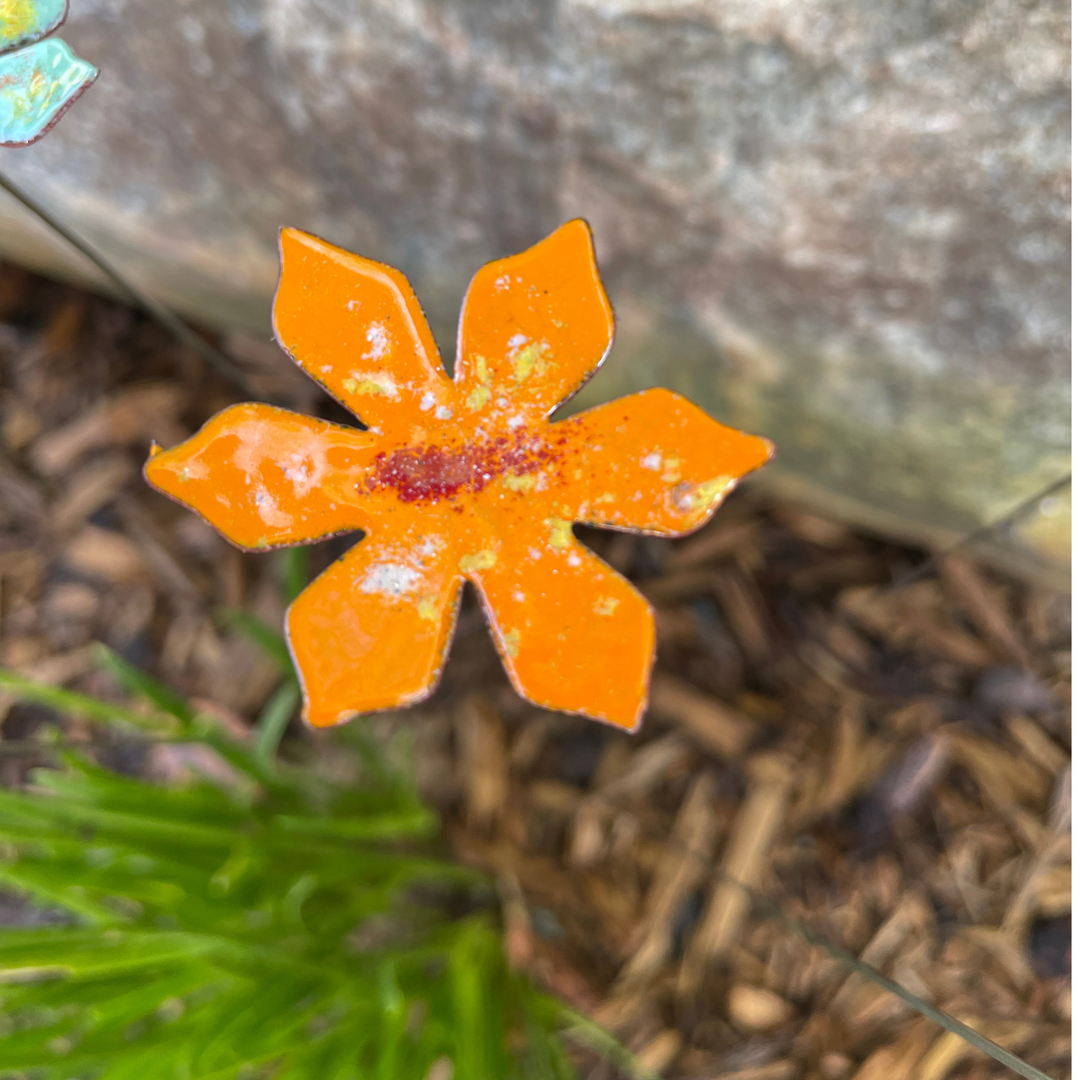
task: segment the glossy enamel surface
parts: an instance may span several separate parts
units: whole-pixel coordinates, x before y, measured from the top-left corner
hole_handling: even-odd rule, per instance
[[[63,22],[67,14],[67,0],[0,0],[0,53],[31,43],[49,34]]]
[[[27,145],[42,137],[97,77],[97,68],[76,56],[62,40],[52,38],[0,56],[0,146],[14,147]]]
[[[275,330],[284,349],[369,428],[347,429],[263,405],[237,405],[214,418],[187,443],[153,455],[145,468],[148,481],[198,512],[236,544],[250,549],[303,542],[350,529],[363,529],[366,537],[308,587],[287,612],[286,630],[305,692],[305,717],[316,726],[338,723],[357,713],[409,704],[432,692],[445,657],[464,579],[477,586],[509,677],[522,695],[538,704],[634,728],[644,709],[654,650],[653,616],[644,597],[573,537],[574,521],[676,537],[701,526],[740,477],[772,456],[769,442],[722,426],[675,392],[654,388],[553,424],[549,414],[594,372],[612,343],[613,317],[597,273],[588,226],[574,220],[525,253],[486,265],[475,277],[464,302],[454,380],[446,376],[416,299],[401,274],[292,229],[281,233],[282,275],[275,303]]]

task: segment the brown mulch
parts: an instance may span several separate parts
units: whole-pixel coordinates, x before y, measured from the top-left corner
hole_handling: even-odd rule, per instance
[[[615,1033],[664,1076],[764,1080],[980,1080],[1012,1074],[860,977],[752,902],[742,881],[786,914],[1057,1078],[1069,1075],[1070,961],[1069,598],[1005,578],[954,554],[917,580],[892,588],[926,555],[741,490],[701,533],[679,542],[582,531],[583,538],[648,596],[657,610],[659,653],[650,711],[636,735],[524,704],[507,684],[474,597],[467,595],[444,681],[432,700],[406,711],[372,718],[381,734],[409,731],[422,792],[443,812],[453,850],[497,875],[511,960]],[[0,264],[0,665],[90,693],[107,690],[89,649],[98,640],[225,716],[249,724],[279,678],[272,662],[214,618],[217,607],[244,608],[276,623],[283,613],[277,557],[239,553],[191,515],[148,489],[138,473],[151,438],[171,446],[237,395],[152,323],[119,305]],[[346,417],[267,342],[229,340],[261,390],[331,419]],[[0,699],[1,743],[26,744],[44,722],[42,710]],[[33,757],[0,754],[0,783],[14,780]],[[312,549],[316,572],[353,541],[347,538]],[[613,1076],[607,1065],[583,1062],[583,1076]],[[291,738],[318,740],[294,723]]]

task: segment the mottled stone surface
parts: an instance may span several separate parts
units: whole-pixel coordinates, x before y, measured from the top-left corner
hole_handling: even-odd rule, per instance
[[[445,351],[451,349],[461,291],[480,262],[525,247],[571,215],[590,219],[619,321],[618,344],[588,400],[659,382],[688,393],[716,415],[779,442],[775,481],[884,524],[942,538],[999,514],[1068,469],[1069,13],[1064,0],[1033,4],[1015,0],[519,0],[191,0],[175,4],[76,0],[64,37],[103,71],[96,87],[40,145],[3,154],[2,167],[111,252],[163,298],[204,321],[265,332],[276,268],[275,229],[287,222],[404,269],[414,282]],[[0,248],[33,265],[58,267],[64,257],[4,202],[0,207]]]

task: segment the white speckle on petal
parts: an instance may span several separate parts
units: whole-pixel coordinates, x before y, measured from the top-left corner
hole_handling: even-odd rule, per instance
[[[525,594],[522,590],[518,589],[512,593],[512,598],[514,601],[519,603],[524,601],[526,598]]]
[[[576,553],[571,553],[568,557],[567,562],[572,567],[579,567],[582,563],[581,559]]]
[[[380,322],[374,322],[369,325],[365,336],[372,349],[363,355],[363,359],[379,360],[388,352],[389,341],[386,329]]]
[[[509,417],[507,421],[507,426],[512,429],[522,426],[525,422],[524,417],[519,414]]]
[[[423,394],[418,408],[422,411],[429,411],[436,403],[436,397],[431,391],[428,391]]]
[[[429,558],[437,554],[444,549],[446,545],[445,541],[441,536],[435,535],[428,535],[423,538],[417,549],[422,560]]]
[[[360,586],[362,593],[381,593],[385,595],[398,596],[411,592],[421,580],[421,574],[414,569],[403,564],[385,563],[372,566]]]
[[[643,468],[653,471],[660,471],[662,464],[662,459],[660,453],[654,452],[641,459],[641,464]]]
[[[444,406],[440,406],[436,408],[435,413],[436,418],[443,420],[451,419],[453,415],[453,411],[450,407]]]
[[[276,500],[269,492],[259,486],[253,493],[253,499],[260,518],[267,526],[288,528],[292,523],[292,518],[278,507]]]

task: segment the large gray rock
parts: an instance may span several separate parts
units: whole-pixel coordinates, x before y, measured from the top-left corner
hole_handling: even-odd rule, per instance
[[[940,541],[993,518],[1068,469],[1069,9],[1064,0],[697,0],[190,0],[175,4],[76,0],[65,38],[103,71],[96,86],[40,145],[4,154],[0,166],[97,242],[166,302],[204,322],[267,334],[279,224],[293,224],[403,269],[417,286],[443,350],[451,350],[458,302],[472,272],[482,261],[526,247],[569,216],[589,218],[619,322],[617,350],[583,401],[659,382],[688,393],[719,417],[778,441],[774,483],[868,521]],[[77,265],[7,201],[0,205],[0,250],[36,267],[77,274]]]

